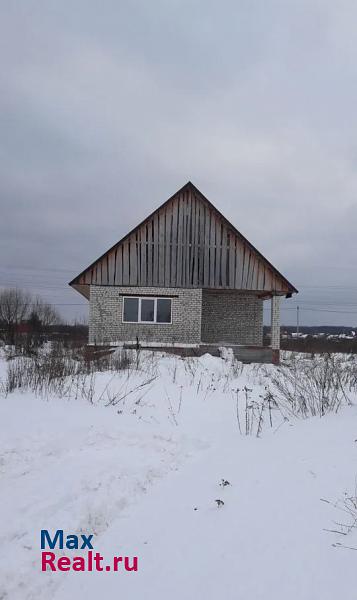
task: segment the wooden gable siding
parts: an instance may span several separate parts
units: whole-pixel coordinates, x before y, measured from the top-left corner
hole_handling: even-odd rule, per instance
[[[190,186],[186,186],[153,214],[130,234],[110,250],[74,280],[70,284],[83,285],[97,285],[179,287],[189,288],[194,287],[273,291],[288,293],[295,290],[232,226],[207,202]]]

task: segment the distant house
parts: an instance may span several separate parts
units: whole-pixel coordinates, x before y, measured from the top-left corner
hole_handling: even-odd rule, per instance
[[[279,303],[281,296],[289,297],[298,291],[209,201],[190,181],[129,233],[70,282],[71,286],[89,300],[89,344],[124,344],[128,346],[139,344],[143,347],[168,347],[195,348],[198,352],[225,346],[234,347],[235,354],[244,360],[278,361],[280,342]],[[271,348],[263,348],[263,303],[266,299],[271,301]]]

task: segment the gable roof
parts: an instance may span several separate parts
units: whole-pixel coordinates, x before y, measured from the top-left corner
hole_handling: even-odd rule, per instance
[[[189,181],[134,228],[75,277],[69,284],[88,297],[81,286],[96,285],[157,285],[171,287],[220,287],[246,290],[251,289],[284,293],[290,295],[298,291],[222,214],[200,191],[193,183]],[[167,277],[163,274],[160,281],[153,276],[150,280],[144,282],[139,272],[139,267],[135,267],[133,276],[124,276],[125,262],[129,262],[133,251],[130,247],[130,241],[134,240],[137,247],[141,242],[145,247],[145,261],[154,260],[153,256],[149,257],[148,245],[153,245],[152,256],[157,245],[157,261],[160,262],[159,252],[166,243],[166,249],[175,245],[180,248],[185,244],[190,247],[190,261],[194,264],[193,252],[196,252],[196,270],[199,270],[199,257],[201,256],[201,269],[203,269],[203,259],[210,262],[211,256],[206,260],[201,253],[206,252],[208,247],[215,248],[214,253],[220,251],[220,263],[224,262],[228,269],[222,248],[227,249],[228,254],[232,248],[231,258],[237,269],[237,260],[248,260],[245,250],[249,251],[249,262],[254,257],[258,271],[264,271],[260,286],[258,285],[259,273],[255,275],[256,285],[253,285],[254,267],[252,276],[246,275],[246,282],[243,286],[243,277],[244,265],[236,271],[243,276],[237,282],[237,277],[231,277],[236,282],[224,285],[220,279],[206,283],[203,276],[201,282],[190,273],[189,278],[180,282]],[[182,198],[198,201],[205,209],[197,208],[197,202],[195,206],[195,225],[198,238],[192,239],[195,234],[192,230],[192,215],[188,216],[191,220],[190,231],[185,237],[184,232],[174,241],[165,236],[167,231],[160,237],[160,216],[170,210],[170,206],[182,202]],[[216,222],[216,232],[211,240],[211,234],[207,227],[203,233],[200,219],[209,214]],[[116,264],[110,265],[111,257],[116,263],[117,253],[122,248],[122,276],[115,277]],[[227,239],[233,234],[236,239],[235,243],[224,246],[223,237]],[[209,240],[199,240],[199,228],[204,237],[208,231]],[[265,271],[270,275],[270,285],[265,284]],[[148,225],[152,226],[152,231],[148,238]],[[193,204],[189,204],[188,211],[193,210]],[[158,219],[157,229],[154,233],[154,225]],[[146,227],[146,241],[142,240]],[[218,223],[221,227],[221,233],[217,232]],[[251,277],[251,285],[247,286],[249,277]],[[172,233],[172,214],[171,216],[171,237]],[[177,228],[179,216],[176,215]],[[219,276],[224,280],[224,274]],[[163,243],[161,237],[166,238]],[[106,273],[103,277],[103,268]]]

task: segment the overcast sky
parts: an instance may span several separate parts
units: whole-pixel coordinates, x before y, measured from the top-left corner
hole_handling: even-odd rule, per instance
[[[301,292],[295,299],[284,302],[283,323],[294,323],[296,303],[301,307],[301,323],[357,325],[357,35],[357,3],[353,0],[259,0],[206,1],[41,0],[0,0],[0,286],[18,285],[41,293],[69,319],[86,314],[84,298],[69,288],[66,283],[190,179]]]

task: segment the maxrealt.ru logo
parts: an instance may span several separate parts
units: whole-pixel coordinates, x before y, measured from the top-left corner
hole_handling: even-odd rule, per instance
[[[87,535],[83,534],[78,535],[74,534],[70,534],[64,535],[64,531],[59,529],[52,536],[48,530],[41,530],[41,571],[102,571],[107,572],[112,571],[116,572],[121,571],[138,571],[138,557],[118,556],[113,556],[104,565],[104,557],[98,552],[94,552],[92,540],[93,540],[94,534]],[[63,553],[63,550],[73,551],[78,550],[85,552],[80,555],[68,555]],[[58,552],[53,552],[48,550],[55,550]]]

